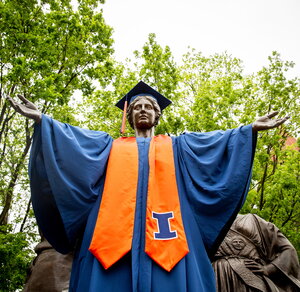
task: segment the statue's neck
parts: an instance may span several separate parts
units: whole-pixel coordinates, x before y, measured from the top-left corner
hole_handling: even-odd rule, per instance
[[[138,137],[150,138],[154,137],[154,127],[153,127],[149,129],[135,129],[135,136]]]

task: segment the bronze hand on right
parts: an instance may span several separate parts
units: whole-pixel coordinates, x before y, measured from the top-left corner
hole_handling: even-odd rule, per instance
[[[36,124],[37,123],[41,122],[42,114],[34,104],[28,100],[23,96],[19,94],[18,95],[18,96],[21,100],[24,103],[19,103],[15,101],[15,100],[8,96],[7,98],[11,105],[15,110],[15,111],[28,118],[35,120]]]

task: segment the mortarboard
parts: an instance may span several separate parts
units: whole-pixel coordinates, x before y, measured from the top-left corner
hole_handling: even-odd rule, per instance
[[[142,94],[149,95],[153,97],[157,102],[161,109],[162,110],[168,106],[171,102],[170,100],[165,97],[157,91],[142,81],[141,81],[136,85],[124,96],[117,102],[116,106],[122,110],[123,110],[123,118],[122,122],[121,133],[124,133],[125,129],[125,125],[127,108],[128,104],[130,104],[135,98],[136,97]]]

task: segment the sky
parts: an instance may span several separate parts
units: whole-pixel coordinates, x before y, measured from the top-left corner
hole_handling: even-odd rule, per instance
[[[115,41],[115,58],[120,61],[133,57],[133,50],[141,50],[148,38],[149,33],[155,33],[157,42],[162,46],[168,45],[171,50],[176,61],[180,63],[183,54],[187,52],[189,46],[202,53],[206,56],[216,53],[226,52],[242,60],[246,74],[256,72],[268,63],[267,58],[274,50],[278,51],[283,59],[297,63],[290,73],[290,77],[300,76],[300,0],[162,0],[107,0],[102,7],[105,20],[114,30],[113,37]]]

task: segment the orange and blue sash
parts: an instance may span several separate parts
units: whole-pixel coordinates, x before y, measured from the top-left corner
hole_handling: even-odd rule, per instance
[[[119,138],[113,142],[108,164],[106,177],[102,199],[92,240],[89,249],[101,263],[106,270],[131,250],[134,222],[138,176],[138,150],[135,138]],[[145,252],[158,264],[168,272],[189,252],[180,211],[180,205],[177,188],[172,143],[171,137],[160,135],[153,138],[150,143],[149,156],[149,173],[146,218],[146,237]],[[114,214],[114,220],[110,214]]]

